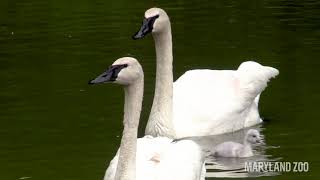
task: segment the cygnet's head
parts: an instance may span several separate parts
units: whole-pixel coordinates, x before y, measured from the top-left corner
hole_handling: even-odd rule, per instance
[[[246,135],[245,137],[245,141],[251,144],[253,144],[260,143],[262,139],[261,138],[259,131],[254,129],[249,129],[251,130],[248,130]]]
[[[142,38],[151,32],[154,34],[164,32],[162,31],[168,30],[168,27],[170,27],[170,21],[168,16],[166,12],[163,10],[159,8],[150,8],[152,9],[148,9],[145,13],[145,18],[142,23],[140,30],[133,36],[133,39],[140,39]]]
[[[108,68],[100,75],[94,79],[90,81],[89,80],[89,84],[98,84],[103,83],[112,82],[123,85],[129,85],[134,83],[138,80],[144,79],[143,78],[143,71],[141,66],[138,61],[134,58],[130,57],[124,57],[118,59]]]

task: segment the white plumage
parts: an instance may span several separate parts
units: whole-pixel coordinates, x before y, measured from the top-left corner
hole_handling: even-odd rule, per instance
[[[243,144],[238,143],[230,141],[219,144],[214,148],[214,154],[215,156],[224,157],[248,157],[253,156],[252,147],[253,144],[260,143],[261,141],[260,133],[256,130],[254,129],[250,129],[245,136]]]
[[[203,154],[199,146],[194,142],[190,140],[184,140],[176,142],[172,142],[172,139],[164,137],[160,137],[154,138],[150,136],[146,136],[138,139],[137,143],[136,166],[136,179],[139,180],[205,180],[205,174],[204,159]],[[105,174],[104,180],[114,180],[119,154],[119,150],[116,155],[111,162]]]
[[[166,137],[158,137],[146,136],[137,140],[137,134],[143,96],[144,77],[142,67],[136,59],[128,57],[118,59],[108,70],[90,82],[90,84],[95,84],[109,82],[114,82],[123,85],[125,93],[124,117],[123,122],[124,128],[121,140],[121,145],[116,155],[111,162],[105,174],[104,180],[190,180],[204,180],[205,174],[204,159],[204,155],[200,146],[191,140],[183,140],[175,142]]]
[[[266,87],[269,80],[279,74],[278,70],[272,67],[264,66],[252,61],[242,63],[237,70],[213,70],[205,69],[188,71],[173,83],[172,63],[173,59],[172,50],[172,41],[171,26],[169,18],[165,11],[159,8],[151,8],[145,12],[145,17],[144,24],[134,38],[137,38],[151,31],[154,39],[157,59],[156,85],[155,94],[151,111],[146,129],[146,134],[156,136],[165,136],[175,138],[180,138],[190,136],[199,136],[214,135],[224,133],[231,132],[260,123],[261,119],[258,110],[258,105],[260,94]],[[152,32],[149,28],[152,27]]]
[[[177,80],[173,85],[173,121],[177,137],[192,136],[200,136],[218,134],[231,132],[260,123],[261,121],[258,110],[258,104],[260,93],[266,88],[268,80],[279,74],[277,69],[271,67],[263,66],[253,61],[249,61],[241,64],[238,69],[234,71],[230,70],[194,70],[188,71]]]

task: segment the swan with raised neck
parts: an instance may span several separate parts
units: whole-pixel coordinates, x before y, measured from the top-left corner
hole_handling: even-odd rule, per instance
[[[151,31],[154,39],[156,52],[156,59],[157,63],[156,70],[156,80],[154,97],[150,115],[149,118],[146,129],[146,134],[161,136],[166,136],[172,138],[176,137],[172,121],[173,115],[173,106],[172,102],[173,94],[173,70],[172,63],[173,59],[172,52],[172,45],[171,24],[168,16],[165,11],[159,8],[151,8],[145,12],[145,19],[141,28],[133,37],[135,39],[141,38]]]
[[[156,73],[156,86],[153,104],[145,132],[147,135],[179,138],[191,136],[202,136],[213,135],[231,132],[247,127],[255,125],[262,122],[258,109],[258,105],[260,94],[267,86],[267,82],[279,74],[278,70],[274,68],[262,65],[253,61],[244,62],[239,66],[238,70],[221,70],[199,69],[190,70],[186,72],[173,83],[172,60],[173,62],[172,45],[171,24],[168,16],[166,12],[159,8],[150,8],[145,13],[145,18],[139,31],[133,37],[133,39],[141,39],[149,33],[152,33],[155,45],[157,66]]]
[[[191,140],[182,140],[173,142],[172,139],[165,137],[157,137],[147,136],[137,139],[137,134],[143,96],[143,72],[142,68],[136,59],[128,57],[119,59],[103,73],[93,80],[90,81],[89,84],[96,84],[109,82],[113,82],[122,85],[125,91],[125,99],[123,123],[124,127],[123,133],[119,150],[107,169],[105,175],[104,180],[157,180],[161,179],[172,180],[204,180],[205,176],[204,155],[200,146]]]
[[[136,59],[129,57],[125,57],[117,60],[103,73],[95,79],[89,82],[89,84],[95,84],[109,82],[113,82],[118,84],[123,85],[124,89],[125,99],[124,110],[123,125],[124,127],[121,140],[119,156],[118,164],[116,170],[115,176],[115,180],[135,180],[136,174],[136,158],[137,136],[139,122],[142,105],[143,96],[144,76],[143,71],[141,66]]]

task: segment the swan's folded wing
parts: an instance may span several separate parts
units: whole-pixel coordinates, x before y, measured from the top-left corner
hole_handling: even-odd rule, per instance
[[[199,145],[194,142],[190,140],[182,140],[175,143],[172,143],[165,153],[162,154],[161,161],[157,169],[157,179],[174,180],[197,180],[204,179],[205,174],[204,159],[204,155]]]
[[[271,79],[276,77],[279,73],[279,71],[275,68],[267,66],[264,66],[256,62],[252,61],[246,61],[248,62],[243,62],[239,67],[237,71],[237,76],[239,80],[239,86],[241,93],[242,96],[250,101],[260,95],[260,94],[267,86],[267,84],[270,80]],[[258,101],[257,98],[256,101]]]
[[[278,70],[272,67],[264,66],[252,61],[241,63],[237,71],[227,70],[191,70],[182,75],[173,85],[173,122],[176,132],[177,137],[214,135],[224,133],[231,132],[260,123],[261,121],[258,110],[258,103],[260,94],[267,86],[267,82],[279,74]]]
[[[110,162],[108,167],[105,173],[104,180],[113,180],[115,179],[115,175],[118,161],[119,155],[119,150],[118,150],[115,156]]]
[[[142,138],[139,138],[137,141],[136,164],[136,175],[138,180],[151,180],[155,179],[156,172],[155,172],[157,164],[152,158],[156,155],[162,154],[162,152],[166,150],[170,145],[172,141],[171,139],[164,137],[160,137],[154,138],[150,136],[146,136]],[[114,180],[117,166],[118,162],[119,150],[115,156],[110,162],[108,167],[105,173],[104,180]]]
[[[173,91],[173,122],[177,132],[177,137],[194,136],[201,136],[217,134],[233,131],[238,122],[228,121],[229,118],[234,108],[239,106],[237,101],[235,101],[237,90],[235,71],[227,70],[191,70],[182,75],[174,84]]]

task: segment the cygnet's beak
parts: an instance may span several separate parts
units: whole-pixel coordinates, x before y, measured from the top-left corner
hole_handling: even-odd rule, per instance
[[[263,142],[262,139],[256,139],[256,143],[262,143]]]
[[[154,23],[155,21],[159,16],[160,15],[155,15],[157,16],[154,16],[147,18],[144,19],[141,26],[139,31],[135,33],[132,37],[134,40],[139,39],[141,39],[149,33],[152,32]]]

